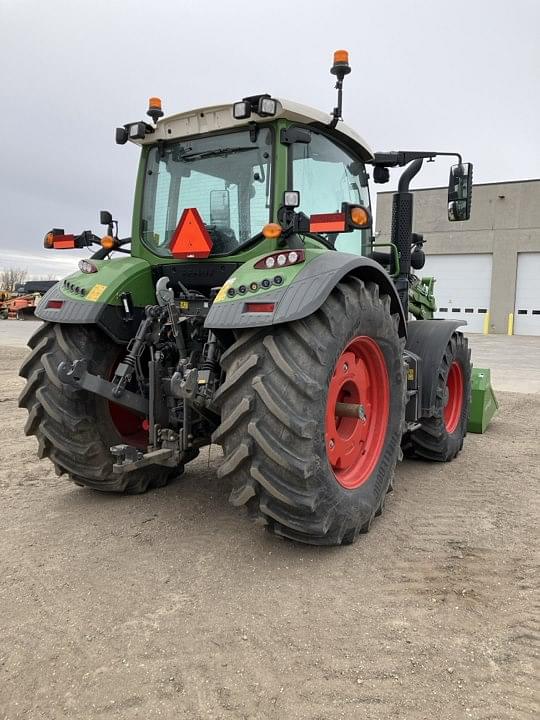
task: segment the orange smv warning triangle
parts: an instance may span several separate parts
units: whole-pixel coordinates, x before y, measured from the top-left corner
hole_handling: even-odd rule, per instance
[[[199,213],[196,208],[186,208],[183,212],[169,245],[172,256],[176,258],[207,258],[211,252],[213,244],[211,238]]]

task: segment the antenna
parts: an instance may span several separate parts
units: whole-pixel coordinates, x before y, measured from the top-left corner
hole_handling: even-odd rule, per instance
[[[329,126],[334,129],[341,118],[342,120],[342,89],[344,76],[351,72],[351,68],[349,64],[349,55],[347,50],[338,50],[334,52],[333,61],[333,65],[330,71],[337,79],[335,87],[338,91],[337,104],[332,113],[332,119]]]

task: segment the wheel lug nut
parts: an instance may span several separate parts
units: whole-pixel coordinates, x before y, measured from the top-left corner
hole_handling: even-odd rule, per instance
[[[347,363],[345,363],[343,367],[343,371],[346,372],[348,371],[349,367]]]
[[[329,448],[332,449],[334,448],[335,444],[333,440],[330,440],[329,443]]]

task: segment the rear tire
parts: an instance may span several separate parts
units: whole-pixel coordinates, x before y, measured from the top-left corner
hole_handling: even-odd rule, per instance
[[[455,458],[462,448],[467,431],[471,388],[471,375],[472,369],[468,340],[459,332],[454,332],[447,345],[440,364],[435,373],[432,381],[435,385],[435,404],[433,416],[420,419],[421,427],[405,436],[403,443],[404,454],[408,457],[417,457],[440,462],[448,462]]]
[[[130,439],[122,436],[113,422],[108,401],[92,393],[75,389],[60,382],[57,373],[59,362],[85,358],[90,372],[108,377],[118,358],[120,348],[93,326],[43,323],[32,336],[28,343],[32,351],[25,360],[19,373],[27,382],[19,397],[19,406],[28,409],[29,416],[24,429],[26,435],[35,435],[38,441],[38,454],[40,458],[47,457],[53,462],[57,475],[67,474],[74,483],[101,491],[137,494],[151,488],[166,485],[169,478],[177,476],[183,471],[183,465],[173,470],[154,466],[119,475],[113,473],[110,447],[116,444],[129,443]]]
[[[243,332],[221,358],[227,376],[216,397],[222,409],[222,422],[214,434],[213,441],[224,446],[224,459],[217,476],[232,480],[231,503],[245,506],[272,533],[309,544],[334,545],[353,543],[360,532],[367,532],[374,517],[382,512],[385,496],[391,485],[400,447],[404,417],[406,383],[402,355],[404,343],[398,332],[398,316],[391,316],[389,296],[379,297],[379,286],[350,277],[338,285],[320,309],[313,315],[301,320],[271,328]],[[329,432],[327,406],[339,360],[357,339],[376,346],[387,381],[386,407],[379,407],[384,417],[383,428],[374,416],[366,437],[378,435],[381,441],[373,445],[373,461],[363,465],[360,457],[356,479],[349,474],[344,477],[334,471],[328,443],[336,429],[332,424]],[[377,407],[376,393],[371,396],[373,408]],[[361,398],[347,402],[365,402]],[[371,447],[366,439],[364,448]]]

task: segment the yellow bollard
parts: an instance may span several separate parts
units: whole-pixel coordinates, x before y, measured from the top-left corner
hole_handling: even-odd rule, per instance
[[[508,315],[508,320],[507,333],[509,336],[513,335],[514,316],[513,312]]]
[[[491,313],[487,312],[484,317],[483,328],[483,334],[488,336],[489,332],[489,326],[490,314]]]

